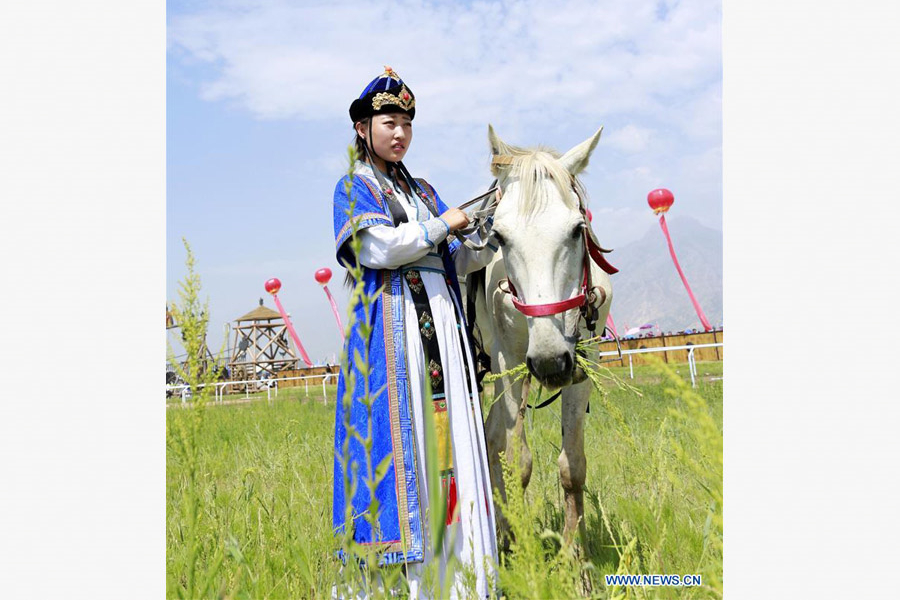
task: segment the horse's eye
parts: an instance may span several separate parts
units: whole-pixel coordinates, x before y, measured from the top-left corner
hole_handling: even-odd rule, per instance
[[[585,226],[583,223],[579,223],[581,224],[576,225],[573,230],[570,236],[574,239],[576,239],[582,235],[584,230]]]

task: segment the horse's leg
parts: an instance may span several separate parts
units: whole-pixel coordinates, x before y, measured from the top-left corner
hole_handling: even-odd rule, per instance
[[[531,475],[532,460],[525,436],[524,427],[516,427],[521,397],[522,381],[511,384],[504,378],[494,383],[498,394],[503,389],[507,389],[491,407],[486,421],[485,428],[489,464],[492,486],[503,502],[507,502],[507,497],[501,462],[501,456],[510,461],[514,455],[519,455],[519,481],[523,488],[527,487]],[[510,538],[510,529],[509,524],[502,511],[495,503],[496,520],[499,530],[499,539],[502,549],[508,550]]]
[[[586,477],[586,460],[584,450],[584,420],[591,389],[591,381],[584,381],[564,389],[562,396],[561,426],[562,430],[562,449],[558,461],[560,472],[560,478],[565,498],[565,522],[564,535],[567,540],[571,540],[577,526],[581,534],[582,542],[585,538],[585,527],[583,519],[583,489]]]
[[[528,395],[531,386],[527,387],[520,382],[512,398],[517,401],[516,414],[513,431],[508,434],[506,457],[519,456],[519,478],[523,492],[529,484],[532,471],[532,456],[526,439],[525,422],[527,407],[523,401],[523,395]]]
[[[485,432],[490,476],[493,496],[497,496],[505,502],[506,498],[505,486],[503,481],[500,460],[501,453],[505,451],[506,446],[507,428],[506,424],[509,419],[507,415],[506,401],[501,396],[491,407],[485,423]],[[498,528],[498,540],[503,550],[508,550],[509,542],[509,526],[498,503],[494,501],[496,523]],[[495,385],[502,385],[502,381],[498,380]]]

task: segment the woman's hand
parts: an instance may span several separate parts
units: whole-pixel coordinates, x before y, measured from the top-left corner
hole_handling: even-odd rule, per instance
[[[457,208],[450,208],[440,216],[448,225],[450,232],[453,232],[466,227],[469,223],[469,219],[465,212]]]

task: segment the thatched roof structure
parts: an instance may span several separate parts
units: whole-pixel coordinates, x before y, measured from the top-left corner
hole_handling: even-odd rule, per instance
[[[294,368],[298,365],[299,359],[288,337],[287,325],[279,312],[264,306],[261,298],[260,303],[256,308],[235,320],[232,354],[228,364],[232,380],[240,380],[255,379],[261,370],[273,374],[285,368]]]
[[[260,305],[253,310],[234,320],[238,322],[249,321],[258,321],[265,320],[282,319],[280,313],[276,311],[264,306],[260,300]]]

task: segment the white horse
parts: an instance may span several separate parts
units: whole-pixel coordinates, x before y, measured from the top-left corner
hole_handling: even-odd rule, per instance
[[[569,540],[577,527],[583,532],[583,489],[586,473],[583,423],[592,386],[576,363],[575,348],[577,340],[590,338],[578,307],[564,309],[576,303],[579,293],[585,293],[595,312],[598,334],[603,331],[613,296],[608,274],[586,257],[589,235],[585,235],[584,192],[576,176],[585,168],[603,129],[561,156],[548,148],[524,149],[505,144],[489,125],[489,140],[493,155],[492,170],[503,193],[493,218],[493,233],[500,248],[482,276],[469,280],[476,287],[476,322],[484,350],[490,357],[493,372],[500,373],[526,363],[532,376],[546,388],[562,388],[562,448],[558,461],[561,481],[565,494],[565,534]],[[520,455],[521,483],[524,489],[530,480],[532,461],[522,421],[524,415],[522,378],[513,384],[507,376],[494,383],[495,390],[506,390],[492,406],[485,424],[492,484],[506,501],[499,454]],[[509,524],[498,509],[497,514],[505,547],[508,541]],[[544,316],[525,316],[558,311]],[[512,298],[517,295],[518,309]]]

